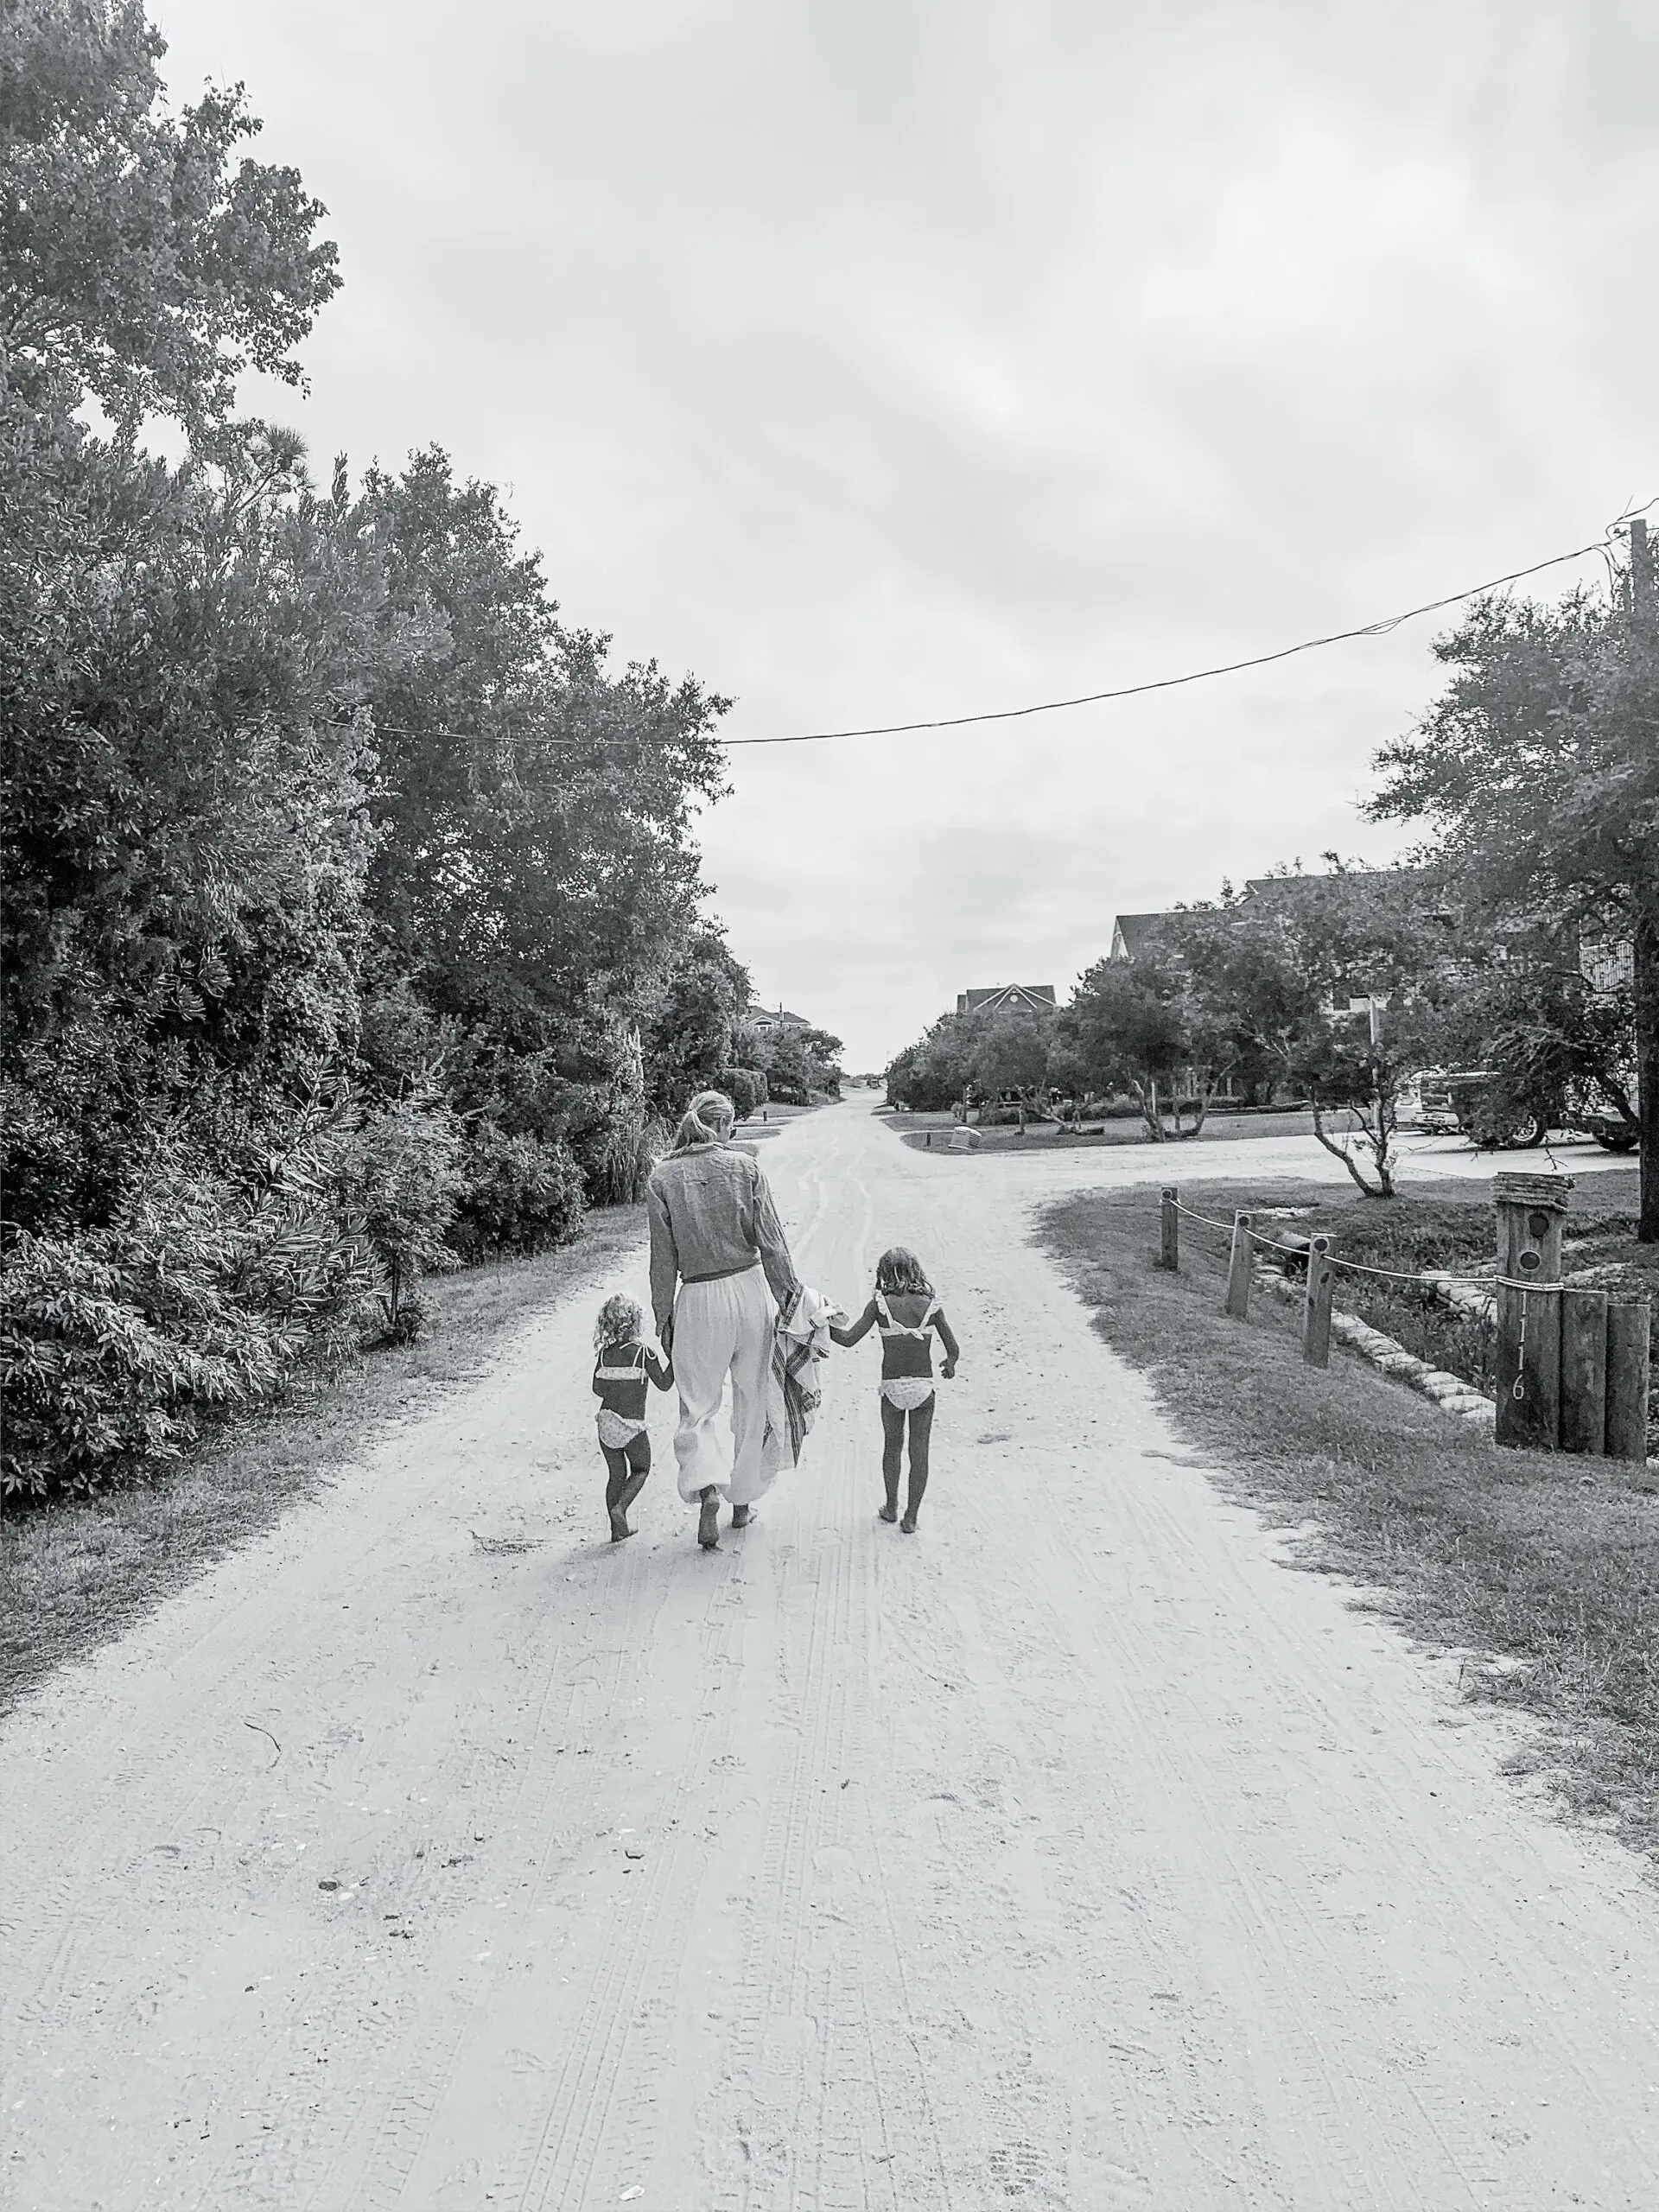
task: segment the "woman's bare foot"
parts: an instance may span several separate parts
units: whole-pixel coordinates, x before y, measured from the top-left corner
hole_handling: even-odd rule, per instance
[[[899,1523],[900,1533],[912,1534],[917,1533],[918,1526],[916,1516],[907,1513]]]
[[[717,1490],[711,1486],[702,1491],[698,1531],[698,1541],[701,1548],[712,1550],[719,1547],[718,1513],[720,1501]]]
[[[618,1542],[626,1540],[635,1533],[627,1522],[625,1515],[620,1511],[613,1511],[609,1515],[612,1542]]]
[[[747,1504],[741,1504],[734,1507],[731,1525],[734,1529],[740,1529],[748,1526],[753,1517],[753,1507]]]
[[[885,1522],[892,1524],[899,1519],[897,1505],[892,1503],[886,1503],[879,1510],[878,1517]]]

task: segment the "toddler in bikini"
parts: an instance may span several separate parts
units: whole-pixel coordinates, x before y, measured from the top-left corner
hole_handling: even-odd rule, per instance
[[[674,1382],[671,1361],[658,1358],[644,1343],[644,1317],[639,1303],[619,1293],[602,1305],[593,1332],[596,1359],[592,1387],[601,1401],[597,1417],[598,1438],[607,1471],[606,1502],[613,1541],[621,1541],[634,1534],[626,1519],[627,1510],[644,1486],[652,1467],[651,1444],[645,1421],[648,1381],[664,1391]]]
[[[885,1251],[877,1265],[874,1293],[857,1321],[848,1327],[831,1323],[830,1334],[842,1346],[855,1345],[873,1326],[880,1330],[883,1359],[880,1405],[883,1432],[883,1472],[886,1497],[879,1517],[890,1523],[898,1519],[898,1497],[906,1421],[909,1427],[909,1487],[901,1532],[914,1533],[929,1477],[929,1449],[935,1402],[930,1333],[937,1330],[945,1357],[939,1373],[944,1380],[954,1376],[960,1349],[918,1259],[903,1247]]]

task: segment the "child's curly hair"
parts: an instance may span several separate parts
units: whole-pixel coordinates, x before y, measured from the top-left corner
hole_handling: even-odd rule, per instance
[[[622,1294],[616,1294],[607,1300],[600,1310],[594,1326],[593,1340],[595,1351],[602,1351],[608,1345],[643,1337],[645,1315],[638,1301]]]
[[[878,1261],[875,1276],[876,1287],[883,1295],[910,1294],[927,1297],[932,1295],[932,1287],[917,1256],[906,1248],[893,1247],[886,1251]]]

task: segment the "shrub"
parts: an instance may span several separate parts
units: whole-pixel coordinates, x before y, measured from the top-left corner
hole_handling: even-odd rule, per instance
[[[502,1249],[526,1255],[573,1240],[580,1233],[584,1209],[583,1178],[569,1147],[528,1135],[509,1135],[491,1121],[480,1121],[471,1134],[461,1162],[462,1187],[448,1241],[463,1259],[474,1262]]]
[[[0,1388],[7,1408],[0,1488],[9,1497],[81,1491],[158,1471],[195,1437],[203,1414],[245,1408],[275,1396],[302,1362],[329,1363],[353,1344],[374,1275],[370,1252],[358,1229],[315,1198],[318,1146],[315,1142],[281,1160],[264,1187],[250,1191],[203,1174],[172,1152],[158,1148],[116,1223],[106,1228],[13,1236],[0,1271]]]
[[[730,1096],[739,1119],[747,1119],[767,1102],[769,1093],[766,1073],[755,1069],[734,1066],[721,1070],[716,1086]]]
[[[0,1383],[6,1406],[4,1446],[0,1454],[0,1488],[9,1496],[90,1491],[121,1474],[149,1473],[176,1457],[195,1433],[198,1408],[239,1405],[274,1387],[278,1371],[271,1346],[253,1317],[238,1313],[208,1274],[181,1253],[168,1288],[194,1308],[196,1326],[182,1338],[145,1311],[143,1287],[129,1274],[116,1232],[105,1231],[60,1237],[17,1236],[0,1274]]]
[[[386,1335],[394,1341],[407,1341],[420,1332],[419,1307],[405,1319],[405,1305],[423,1274],[455,1264],[446,1237],[465,1186],[457,1123],[449,1109],[422,1093],[398,1102],[356,1128],[343,1150],[338,1186],[344,1209],[357,1220],[386,1279],[380,1301]]]

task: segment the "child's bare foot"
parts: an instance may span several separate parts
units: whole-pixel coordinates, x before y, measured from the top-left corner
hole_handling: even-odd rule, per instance
[[[879,1510],[878,1517],[885,1522],[892,1524],[899,1519],[897,1505],[892,1503],[886,1503]]]
[[[917,1533],[918,1524],[916,1517],[912,1515],[907,1513],[899,1523],[900,1533],[912,1534]]]
[[[746,1503],[734,1507],[731,1525],[734,1529],[740,1529],[748,1526],[753,1517],[753,1508]]]
[[[698,1542],[701,1548],[712,1550],[719,1547],[718,1512],[719,1498],[717,1491],[711,1487],[702,1492],[698,1533]]]

